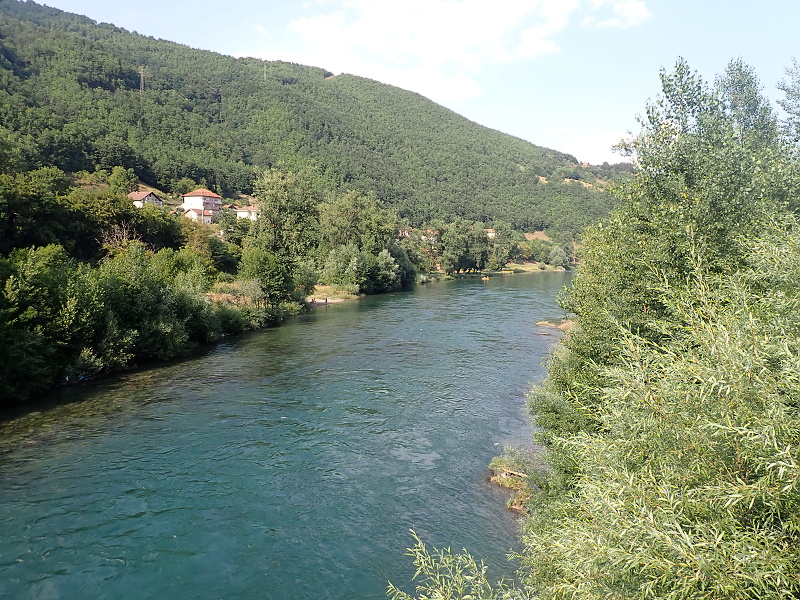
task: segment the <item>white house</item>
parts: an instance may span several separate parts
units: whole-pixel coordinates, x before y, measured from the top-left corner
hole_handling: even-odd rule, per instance
[[[193,220],[197,222],[202,222],[206,224],[212,224],[212,219],[216,214],[210,210],[190,208],[184,212],[184,216]]]
[[[242,206],[234,206],[236,205],[230,207],[236,214],[238,218],[249,219],[255,221],[258,216],[258,207],[254,205]]]
[[[216,216],[221,209],[222,203],[222,197],[209,190],[204,188],[200,188],[182,196],[183,202],[181,208],[185,211],[186,216],[190,216],[188,211],[196,211],[197,218],[194,220],[199,220],[201,216],[205,217],[205,212],[209,211],[212,217]]]
[[[141,208],[146,204],[152,204],[156,206],[162,206],[163,204],[156,194],[150,191],[136,191],[128,194],[128,198],[132,200],[135,207]]]

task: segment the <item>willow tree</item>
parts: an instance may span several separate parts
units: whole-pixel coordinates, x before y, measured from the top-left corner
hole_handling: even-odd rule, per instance
[[[800,420],[797,413],[798,299],[796,268],[800,257],[792,199],[797,197],[797,171],[751,69],[736,60],[714,84],[707,84],[681,60],[673,73],[662,72],[662,96],[648,106],[640,134],[628,146],[640,169],[634,181],[622,190],[622,208],[587,234],[584,264],[563,304],[577,315],[578,324],[551,359],[545,384],[533,392],[531,404],[548,450],[551,471],[540,475],[525,532],[525,584],[541,598],[796,598],[800,592],[800,524],[796,516],[800,503]]]
[[[635,159],[639,173],[618,192],[623,205],[613,214],[586,232],[582,266],[568,295],[563,300],[563,306],[578,317],[579,325],[550,363],[548,383],[535,395],[534,408],[543,427],[560,431],[574,427],[593,430],[599,426],[593,410],[605,382],[602,367],[615,362],[622,333],[629,332],[654,342],[665,339],[664,322],[672,319],[671,308],[664,304],[664,289],[682,285],[697,266],[714,273],[733,273],[742,265],[742,238],[762,226],[765,218],[784,207],[797,191],[796,169],[778,135],[774,116],[761,95],[753,71],[736,60],[712,86],[691,70],[684,61],[679,61],[674,72],[661,71],[662,95],[647,106],[640,134],[625,148]]]

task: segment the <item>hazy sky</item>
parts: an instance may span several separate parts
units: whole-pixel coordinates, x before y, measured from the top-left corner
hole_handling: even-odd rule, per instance
[[[672,67],[681,55],[708,80],[724,70],[730,60],[739,57],[755,68],[767,96],[774,101],[783,96],[776,87],[794,56],[800,59],[800,0],[785,0],[567,0],[312,0],[304,1],[280,0],[139,0],[127,2],[104,0],[43,0],[45,4],[144,34],[226,54],[295,62],[366,77],[418,92],[476,122],[594,163],[621,161],[609,148],[628,132],[638,130],[636,118],[659,90],[659,69]]]

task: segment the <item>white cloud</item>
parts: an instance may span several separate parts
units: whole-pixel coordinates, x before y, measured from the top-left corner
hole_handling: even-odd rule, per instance
[[[280,59],[323,67],[335,73],[352,73],[416,91],[439,102],[455,106],[482,93],[476,80],[482,70],[494,64],[530,60],[562,51],[558,38],[582,12],[599,13],[593,24],[599,27],[631,27],[650,15],[642,0],[455,0],[406,0],[402,3],[371,0],[313,0],[303,4],[309,15],[292,21],[287,28],[299,41],[298,49],[292,52],[260,52],[262,58]]]
[[[587,134],[571,134],[567,132],[561,132],[551,137],[556,141],[551,143],[552,147],[556,147],[563,151],[571,153],[581,162],[587,162],[594,164],[628,162],[630,159],[614,152],[611,148],[616,145],[624,138],[629,137],[626,133],[617,130],[605,129]]]
[[[257,24],[255,26],[256,31],[261,35],[267,35],[268,31],[263,25]]]
[[[325,67],[334,72],[349,72],[417,91],[438,101],[456,105],[481,93],[474,76],[487,65],[535,58],[561,51],[555,37],[569,25],[570,17],[580,6],[580,0],[498,0],[490,4],[483,0],[407,0],[403,3],[368,0],[340,0],[326,3],[318,14],[294,20],[288,28],[302,40],[303,50],[286,59]]]
[[[538,56],[542,50],[554,51],[556,47],[551,37],[566,26],[570,14],[577,7],[577,0],[537,0],[525,2],[514,0],[501,0],[491,5],[482,0],[408,0],[404,3],[387,3],[368,0],[342,0],[336,11],[296,20],[290,24],[290,29],[299,34],[304,43],[317,47],[333,44],[390,63],[421,63],[439,65],[451,63],[467,66],[513,60],[531,55],[531,47]]]
[[[645,22],[652,14],[643,0],[591,0],[591,8],[595,11],[601,10],[604,6],[609,5],[613,16],[606,18],[599,18],[593,15],[588,16],[583,20],[581,24],[587,26],[592,26],[600,28],[618,28],[625,29],[639,25]]]

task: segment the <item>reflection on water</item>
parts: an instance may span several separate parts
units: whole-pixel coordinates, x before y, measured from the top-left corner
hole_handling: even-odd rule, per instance
[[[487,560],[492,574],[510,576],[514,570],[504,557],[515,545],[516,521],[503,507],[506,496],[486,482],[486,464],[505,445],[530,443],[530,428],[523,411],[525,389],[542,375],[541,362],[556,335],[534,323],[562,316],[554,298],[568,280],[565,274],[551,273],[442,284],[320,309],[279,328],[226,341],[192,359],[161,368],[137,372],[55,394],[61,405],[0,425],[0,598],[383,598],[387,580],[407,585],[414,567],[404,554],[412,527],[431,545],[465,548]]]

